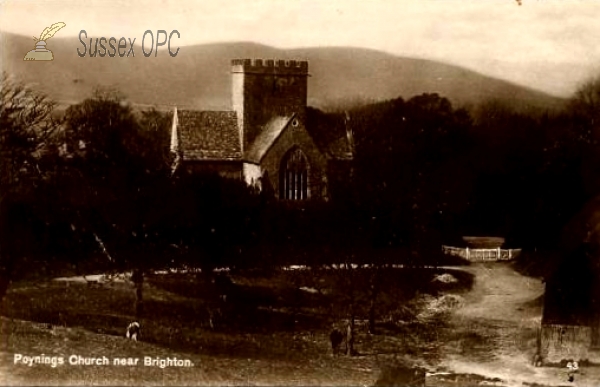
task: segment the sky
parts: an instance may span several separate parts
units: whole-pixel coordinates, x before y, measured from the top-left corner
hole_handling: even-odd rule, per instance
[[[68,25],[55,37],[78,36],[80,30],[85,29],[89,37],[117,37],[136,38],[139,44],[145,30],[179,30],[181,46],[205,43],[237,41],[252,41],[281,48],[321,46],[350,46],[376,49],[400,56],[437,60],[461,66],[560,96],[569,96],[587,79],[600,74],[600,0],[521,0],[521,5],[515,0],[202,0],[195,1],[181,0],[132,0],[81,1],[69,0],[0,0],[0,30],[37,37],[45,27],[60,21]]]

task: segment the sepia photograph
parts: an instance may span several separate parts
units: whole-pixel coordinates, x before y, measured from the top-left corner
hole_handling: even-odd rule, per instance
[[[599,387],[600,379],[600,0],[0,0],[0,386],[192,386]]]

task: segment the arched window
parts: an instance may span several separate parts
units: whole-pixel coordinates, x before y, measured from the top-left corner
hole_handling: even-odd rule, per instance
[[[290,200],[303,200],[308,199],[310,193],[308,184],[309,166],[307,159],[303,152],[298,148],[294,148],[286,154],[282,160],[280,170],[280,198]]]

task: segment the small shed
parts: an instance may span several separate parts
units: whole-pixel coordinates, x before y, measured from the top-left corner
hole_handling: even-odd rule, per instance
[[[600,364],[600,272],[596,263],[600,257],[594,247],[587,242],[563,257],[552,275],[546,280],[546,290],[544,298],[544,308],[539,343],[539,353],[545,363],[558,363],[564,360],[588,361]]]

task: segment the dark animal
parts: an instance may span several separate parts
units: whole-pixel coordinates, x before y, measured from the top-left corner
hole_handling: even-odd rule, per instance
[[[332,348],[333,354],[334,355],[335,355],[339,354],[339,350],[342,343],[344,339],[344,335],[341,331],[336,328],[335,328],[331,331],[330,336],[330,340]]]
[[[213,283],[220,302],[226,303],[229,295],[231,295],[235,288],[235,284],[233,282],[230,277],[221,273],[212,280]]]
[[[126,330],[126,337],[134,341],[137,341],[140,334],[140,324],[137,322],[133,322],[128,325],[128,326]]]

